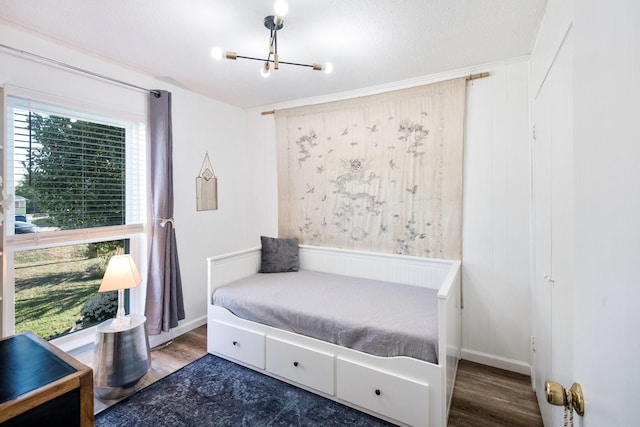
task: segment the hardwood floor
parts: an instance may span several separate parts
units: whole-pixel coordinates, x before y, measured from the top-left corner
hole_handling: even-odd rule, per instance
[[[543,426],[535,394],[532,389],[529,376],[499,369],[467,361],[461,360],[458,368],[448,426],[453,427],[462,427],[466,426],[481,427],[506,426],[512,427],[519,426]]]
[[[538,405],[530,384],[530,378],[527,376],[462,360],[459,365],[448,425],[449,427],[532,426],[542,426]],[[149,372],[135,388],[140,389],[179,369],[206,354],[206,326],[202,326],[178,337],[169,346],[151,351],[152,365]],[[95,397],[93,410],[97,413],[116,403],[118,400],[101,400]],[[92,365],[86,358],[80,358],[83,363]]]

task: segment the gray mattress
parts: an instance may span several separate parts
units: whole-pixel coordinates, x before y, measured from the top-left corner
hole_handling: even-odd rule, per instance
[[[226,308],[238,317],[382,357],[406,356],[438,364],[437,351],[438,332],[437,323],[437,290],[420,287],[337,275],[306,270],[296,272],[257,274],[216,289],[212,297],[213,304]]]

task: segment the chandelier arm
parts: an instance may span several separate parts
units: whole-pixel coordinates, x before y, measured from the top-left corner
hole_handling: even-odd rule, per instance
[[[275,50],[274,48],[274,67],[277,71],[279,68],[279,58],[278,53],[277,34],[277,30],[278,29],[274,30],[274,36],[273,38]]]
[[[275,61],[269,58],[265,61],[265,60],[261,58],[245,56],[241,55],[237,55],[236,57],[238,58],[251,60],[264,62],[268,62],[272,63]],[[298,63],[283,61],[279,61],[279,63],[289,65],[301,66],[305,67],[314,68],[314,64],[306,64]]]
[[[270,29],[269,46],[269,54],[270,54],[274,52],[274,30],[272,29]]]
[[[264,62],[268,62],[272,62],[272,60],[268,59],[265,61],[265,59],[261,58],[244,56],[240,55],[237,55],[237,58],[252,60]]]
[[[278,53],[278,49],[277,32],[278,34],[277,30],[275,31],[274,32],[273,40],[274,44],[274,51],[276,55]]]
[[[315,66],[312,64],[305,64],[282,61],[278,61],[282,64],[291,65],[307,67],[312,68]]]

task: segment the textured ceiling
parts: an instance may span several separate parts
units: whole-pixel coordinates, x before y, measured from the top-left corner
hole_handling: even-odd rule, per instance
[[[269,32],[263,25],[264,16],[273,14],[273,0],[19,0],[0,0],[0,20],[31,30],[64,43],[233,105],[245,108],[268,105],[390,83],[507,59],[529,54],[533,46],[547,0],[288,0],[289,9],[283,29],[278,33],[278,50],[282,61],[305,63],[332,63],[335,71],[329,75],[307,68],[283,65],[266,79],[259,75],[260,63],[246,60],[213,60],[209,52],[216,45],[246,56],[267,57]]]

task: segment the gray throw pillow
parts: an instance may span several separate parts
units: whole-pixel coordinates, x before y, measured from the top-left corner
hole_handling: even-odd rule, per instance
[[[261,243],[262,247],[261,254],[261,273],[294,272],[299,270],[299,251],[298,240],[295,238],[276,238],[261,236]]]

